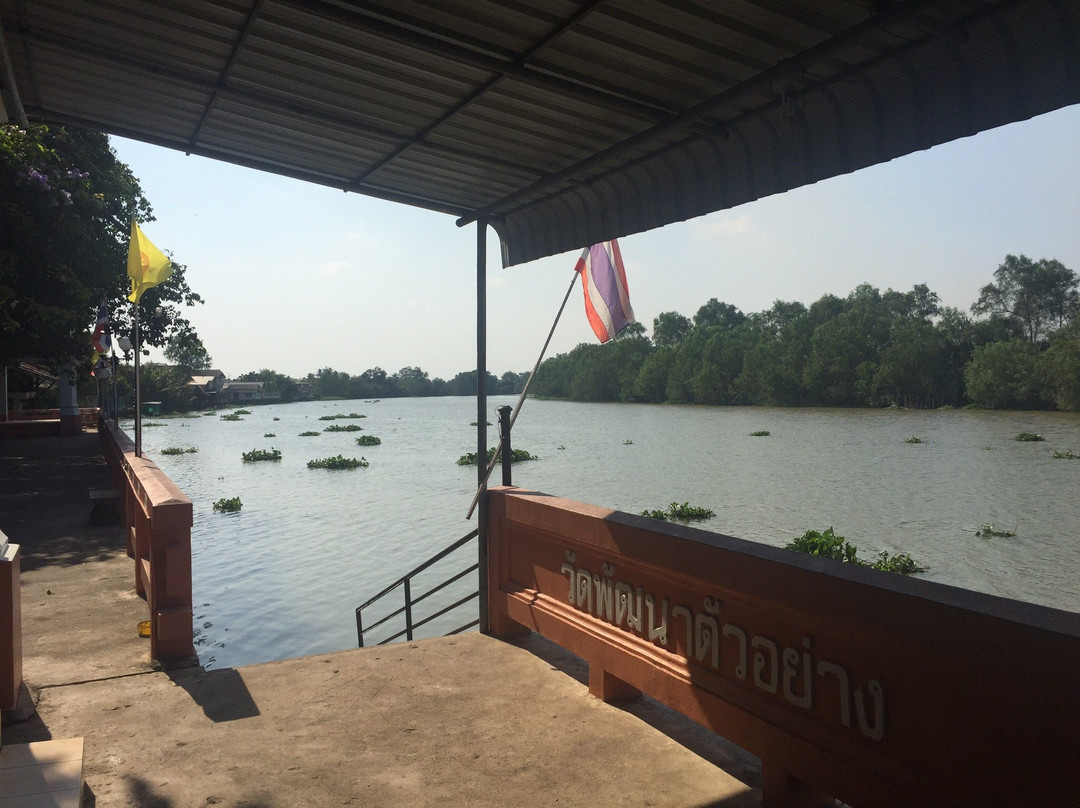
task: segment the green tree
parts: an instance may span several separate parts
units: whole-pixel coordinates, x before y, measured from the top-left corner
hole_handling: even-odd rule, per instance
[[[694,317],[694,327],[700,329],[707,329],[715,327],[730,329],[739,325],[746,320],[746,316],[733,305],[721,302],[714,298],[712,298],[699,308]]]
[[[203,343],[189,323],[183,323],[178,326],[165,347],[164,352],[165,358],[189,371],[210,368],[212,364],[212,360]]]
[[[978,301],[970,307],[974,314],[1007,319],[1016,323],[1030,343],[1034,344],[1065,324],[1080,304],[1080,295],[1077,288],[1080,283],[1080,275],[1055,260],[1040,259],[1036,262],[1024,256],[1007,255],[1004,261],[994,273],[995,281],[981,288]]]
[[[653,342],[656,346],[673,347],[682,343],[687,337],[693,327],[692,320],[677,312],[661,312],[653,321]]]
[[[28,358],[55,369],[76,361],[87,366],[91,351],[89,339],[98,306],[104,299],[115,323],[114,333],[131,333],[131,306],[125,301],[131,287],[125,271],[131,220],[153,221],[151,209],[130,169],[116,158],[105,134],[62,127],[0,125],[0,365],[11,365]],[[143,345],[163,347],[180,326],[189,325],[177,307],[202,301],[187,285],[184,265],[175,262],[171,279],[143,294],[140,304]]]
[[[427,373],[419,368],[408,366],[400,369],[392,378],[396,384],[400,395],[408,397],[419,397],[429,395],[431,384]]]
[[[665,401],[668,382],[668,375],[676,357],[676,350],[669,346],[661,346],[650,353],[645,359],[641,366],[634,384],[634,399],[645,402],[660,403]]]
[[[991,409],[1035,409],[1044,406],[1043,380],[1036,347],[1026,340],[1009,340],[1011,341],[988,343],[975,349],[971,361],[965,369],[965,385],[968,399],[978,406]]]
[[[1059,409],[1069,411],[1080,411],[1080,318],[1074,318],[1071,323],[1054,334],[1049,347],[1040,357],[1040,363],[1046,384],[1046,394]]]
[[[299,386],[297,382],[289,377],[269,369],[260,369],[262,370],[248,372],[239,376],[237,380],[247,382],[263,382],[265,393],[278,394],[281,402],[286,403],[296,401],[299,396]]]

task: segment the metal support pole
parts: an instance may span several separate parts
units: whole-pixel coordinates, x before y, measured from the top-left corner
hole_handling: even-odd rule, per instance
[[[2,26],[0,23],[0,69],[2,67],[4,83],[10,94],[14,108],[15,118],[19,125],[25,129],[29,125],[21,99],[18,87],[15,81],[14,71]]]
[[[477,459],[479,498],[478,532],[479,594],[479,632],[486,635],[489,631],[488,610],[488,498],[486,492],[487,447],[486,414],[487,403],[486,386],[487,367],[486,362],[486,246],[487,219],[477,218],[477,256],[476,260],[477,306]]]
[[[409,642],[413,640],[412,600],[411,595],[410,579],[406,578],[404,582],[404,599],[405,603],[404,607],[406,626],[406,638]]]
[[[501,405],[497,410],[499,420],[502,481],[502,486],[512,486],[512,475],[511,468],[512,458],[511,435],[511,414],[513,410],[509,405]]]

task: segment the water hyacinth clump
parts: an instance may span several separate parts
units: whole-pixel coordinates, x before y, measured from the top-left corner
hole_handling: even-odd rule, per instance
[[[642,511],[641,515],[651,518],[662,520],[697,521],[705,520],[714,517],[716,512],[712,509],[691,505],[687,502],[681,503],[671,502],[666,510],[648,509]]]
[[[334,457],[314,459],[306,463],[309,469],[320,468],[334,470],[349,470],[369,466],[369,462],[364,457],[358,458],[346,458],[340,454]]]
[[[233,414],[238,415],[248,415],[252,414],[251,411],[244,409],[237,409],[233,411]]]
[[[1063,452],[1055,450],[1053,453],[1053,457],[1056,459],[1080,459],[1080,453],[1075,453],[1070,450],[1067,450]]]
[[[920,444],[924,442],[922,438],[917,436],[913,435],[910,438],[906,439],[905,443],[912,444]]]
[[[1010,538],[1015,536],[1016,532],[1005,529],[996,529],[992,523],[984,523],[976,532],[976,537],[987,538],[995,537],[1006,538]]]
[[[264,433],[264,438],[271,438],[276,437],[276,433]]]
[[[194,447],[187,448],[177,447],[168,447],[161,450],[161,455],[180,455],[190,453],[196,453],[198,450]]]
[[[1013,439],[1020,442],[1040,442],[1045,440],[1045,438],[1039,434],[1028,432],[1021,432]]]
[[[298,434],[301,437],[306,437],[319,436],[321,433],[317,431],[306,431]]]
[[[530,454],[528,451],[520,449],[513,449],[511,453],[511,463],[539,460],[537,455]],[[477,455],[474,451],[459,457],[456,464],[460,466],[477,465]],[[496,447],[492,447],[487,450],[487,458],[486,462],[489,464],[495,455]]]
[[[379,437],[372,435],[365,435],[355,438],[357,445],[362,446],[372,446],[381,445],[381,440]]]
[[[800,537],[786,545],[784,549],[790,550],[882,571],[907,575],[926,571],[927,567],[920,566],[907,554],[899,554],[891,555],[884,551],[879,552],[876,560],[870,563],[857,557],[857,546],[836,535],[832,527],[824,531],[808,530]]]
[[[362,431],[364,427],[354,424],[341,425],[337,424],[333,424],[324,428],[323,432],[351,432]]]
[[[749,433],[749,436],[758,437],[766,436],[770,436],[771,432],[767,430],[760,430]]]
[[[282,456],[281,451],[272,447],[270,450],[258,449],[254,449],[248,452],[244,452],[242,455],[243,462],[276,461],[280,461]]]
[[[220,420],[225,421],[240,421],[244,419],[236,412],[225,414],[220,416]]]
[[[353,412],[348,414],[337,414],[320,416],[318,420],[327,421],[341,419],[357,419],[366,418],[366,415]]]
[[[213,503],[213,509],[215,512],[230,513],[240,512],[242,505],[240,497],[234,497],[232,498],[223,498]]]

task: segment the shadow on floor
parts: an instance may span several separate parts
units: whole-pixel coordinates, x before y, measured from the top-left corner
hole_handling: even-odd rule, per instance
[[[208,671],[200,667],[190,667],[166,672],[172,682],[187,692],[194,702],[200,706],[207,717],[215,723],[232,721],[258,716],[260,712],[239,672],[231,668],[216,669]]]

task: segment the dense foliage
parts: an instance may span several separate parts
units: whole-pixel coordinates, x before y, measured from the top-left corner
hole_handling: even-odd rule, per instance
[[[585,401],[664,402],[728,405],[938,407],[972,405],[989,408],[1054,408],[1080,411],[1080,320],[1077,316],[1078,275],[1058,262],[1009,255],[971,308],[976,320],[957,309],[940,306],[939,296],[921,283],[908,292],[882,291],[864,283],[843,298],[827,294],[811,305],[777,300],[769,310],[748,315],[714,298],[702,306],[692,320],[675,312],[664,312],[654,319],[652,340],[640,329],[604,345],[586,344],[544,361],[531,388],[537,395]]]
[[[114,334],[131,334],[132,307],[126,299],[131,287],[125,272],[131,220],[153,221],[151,208],[129,168],[116,157],[105,134],[68,128],[33,125],[26,128],[0,124],[0,366],[17,365],[19,361],[33,361],[56,370],[73,362],[89,369],[91,335],[99,306],[104,300],[114,324]],[[184,265],[175,262],[171,279],[145,293],[139,303],[143,345],[165,347],[174,341],[186,359],[198,346],[196,335],[178,307],[202,301],[187,285]]]

